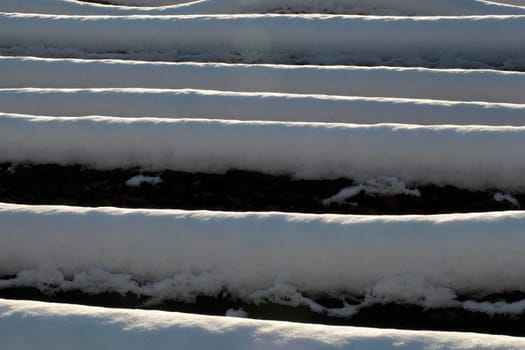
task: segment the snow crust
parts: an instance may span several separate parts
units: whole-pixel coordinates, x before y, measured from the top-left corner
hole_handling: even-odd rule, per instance
[[[62,16],[0,13],[0,53],[6,55],[27,55],[86,58],[111,58],[216,61],[255,63],[289,63],[427,66],[434,67],[494,67],[512,69],[525,68],[525,44],[522,39],[525,16],[435,17],[389,17],[302,15],[247,15],[137,16],[116,17],[106,16]]]
[[[416,350],[455,349],[522,349],[525,345],[523,338],[469,333],[407,331],[350,327],[337,327],[269,321],[263,321],[152,311],[109,309],[94,307],[24,301],[0,300],[0,333],[3,349],[8,350],[33,349],[50,350],[76,349],[81,350],[102,349],[163,349],[175,347],[185,349],[313,349],[412,349]]]
[[[171,299],[192,302],[197,295],[217,296],[226,289],[233,297],[256,303],[268,301],[294,306],[305,305],[314,311],[339,316],[349,316],[370,304],[390,302],[408,303],[428,307],[467,307],[506,313],[524,309],[520,306],[503,308],[499,304],[487,305],[457,300],[456,294],[478,295],[525,290],[523,266],[525,254],[524,212],[514,212],[417,216],[363,216],[158,210],[32,206],[0,204],[0,275],[17,277],[0,280],[0,288],[31,286],[47,292],[79,289],[89,294],[110,291],[124,293],[131,292],[158,300]],[[365,296],[359,305],[346,305],[341,309],[328,309],[311,300],[312,296],[321,295],[342,298],[348,294]]]
[[[271,92],[376,97],[389,97],[446,100],[525,103],[525,73],[519,72],[488,70],[437,69],[388,67],[329,66],[259,65],[204,63],[185,62],[181,63],[109,60],[49,59],[26,57],[0,57],[1,88],[137,88],[190,89],[255,92]]]
[[[460,125],[506,125],[521,126],[525,125],[525,104],[449,101],[372,97],[272,93],[252,92],[234,92],[184,89],[175,90],[167,89],[140,89],[136,88],[116,89],[26,89],[0,89],[0,110],[6,113],[59,116],[80,116],[99,115],[121,117],[190,118],[274,121],[375,124],[380,123],[395,123],[429,125],[449,124]]]
[[[470,189],[496,189],[509,192],[523,190],[525,186],[523,175],[525,164],[522,152],[525,147],[525,127],[455,126],[424,126],[397,124],[360,125],[348,124],[261,122],[246,122],[222,120],[89,117],[72,118],[28,116],[0,114],[0,162],[21,162],[67,164],[80,164],[102,169],[137,166],[152,170],[170,169],[175,170],[221,173],[230,169],[252,170],[272,174],[290,174],[298,178],[326,178],[349,177],[359,183],[376,176],[395,176],[410,184],[449,184]]]
[[[4,12],[35,13],[41,13],[65,15],[114,15],[118,16],[141,15],[216,14],[247,13],[265,13],[269,12],[290,13],[326,13],[364,15],[443,16],[494,15],[506,15],[525,14],[524,4],[506,4],[488,1],[476,0],[398,0],[394,1],[384,0],[252,0],[248,1],[234,0],[167,1],[163,0],[153,0],[151,6],[168,5],[164,7],[155,7],[137,8],[106,6],[90,3],[85,3],[73,0],[0,0],[0,7]],[[137,0],[126,1],[119,0],[111,2],[126,5],[137,5]],[[142,4],[149,4],[143,0]]]

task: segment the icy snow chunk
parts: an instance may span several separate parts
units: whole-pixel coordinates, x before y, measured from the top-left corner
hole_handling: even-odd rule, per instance
[[[327,199],[323,200],[323,204],[327,206],[333,203],[338,203],[340,204],[364,191],[366,195],[375,196],[385,196],[406,195],[419,197],[421,192],[417,189],[410,189],[406,187],[405,183],[396,177],[390,176],[384,176],[382,177],[376,177],[368,180],[363,184],[347,187],[343,189],[335,195]]]
[[[159,177],[154,177],[148,176],[138,175],[133,177],[126,181],[126,185],[132,187],[138,187],[142,185],[143,183],[147,183],[152,185],[156,185],[163,182],[163,180]]]
[[[520,204],[516,198],[509,194],[504,194],[500,192],[498,192],[494,194],[493,199],[498,202],[503,202],[505,201],[510,203],[516,207],[519,208],[520,206]]]
[[[231,308],[226,311],[225,316],[230,317],[244,318],[248,317],[248,313],[244,310],[242,308],[238,309],[235,309]]]

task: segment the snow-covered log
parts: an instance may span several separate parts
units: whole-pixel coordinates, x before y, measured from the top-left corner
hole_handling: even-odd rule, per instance
[[[115,309],[24,301],[0,300],[0,336],[3,350],[37,349],[44,350],[90,350],[94,349],[107,350],[116,349],[139,350],[148,349],[155,350],[171,348],[199,350],[220,349],[242,350],[249,349],[308,349],[312,350],[377,349],[390,350],[408,348],[415,350],[434,349],[447,349],[516,350],[525,348],[524,338],[466,333],[387,330],[366,328],[325,326],[266,321],[149,311]]]
[[[234,297],[249,302],[272,301],[296,306],[304,304],[316,311],[331,312],[298,293],[307,292],[310,296],[321,295],[337,298],[346,295],[366,295],[365,303],[396,301],[428,307],[466,307],[486,311],[474,302],[464,302],[457,299],[457,295],[476,295],[525,290],[525,273],[522,267],[525,262],[525,213],[513,212],[416,216],[371,216],[258,213],[65,207],[0,204],[0,276],[17,276],[0,281],[0,288],[31,286],[47,291],[81,290],[86,293],[116,292],[192,302],[197,295],[218,296],[226,290]],[[525,307],[522,302],[516,305],[507,304],[507,312],[523,312]],[[351,315],[359,306],[346,305],[342,310],[338,309],[340,315]]]
[[[377,97],[390,97],[467,101],[505,102],[510,103],[525,103],[525,73],[490,70],[434,69],[387,67],[331,66],[255,65],[206,63],[183,63],[105,60],[43,59],[27,57],[0,57],[1,88],[21,88],[28,87],[51,88],[165,88],[178,89],[185,88],[230,91],[261,92],[272,92]]]
[[[169,5],[164,7],[147,7],[137,8],[106,6],[90,2],[86,3],[74,0],[0,0],[0,9],[5,12],[19,12],[76,15],[168,15],[193,14],[265,13],[269,12],[292,13],[323,13],[346,14],[387,15],[416,15],[421,16],[450,15],[502,15],[525,14],[525,7],[480,0],[421,0],[417,1],[409,0],[309,0],[209,0],[192,1],[168,0],[152,0],[150,5]],[[114,0],[109,3],[125,5],[135,5],[140,1],[134,0]],[[148,4],[148,1],[141,0],[142,5]]]
[[[463,125],[508,125],[521,126],[525,125],[525,104],[511,104],[385,98],[269,93],[227,92],[200,90],[135,89],[0,89],[0,111],[8,113],[59,116],[80,116],[99,115],[121,117],[198,118],[244,120],[261,120],[272,121],[344,123],[372,124],[377,123],[398,123],[428,125],[448,124]]]
[[[394,65],[445,67],[493,67],[519,69],[525,67],[525,43],[523,36],[525,25],[525,16],[445,17],[385,17],[300,15],[147,16],[112,17],[104,16],[59,16],[0,13],[0,53],[6,54],[86,58],[135,58],[177,60],[221,61],[255,63],[284,63]]]
[[[498,188],[502,190],[525,190],[524,169],[525,127],[453,126],[422,126],[395,124],[361,125],[347,124],[264,122],[249,122],[217,120],[90,117],[68,118],[26,116],[2,114],[0,118],[0,162],[23,162],[73,164],[77,163],[98,168],[113,168],[135,166],[153,169],[168,169],[189,171],[222,172],[232,168],[259,171],[272,174],[291,174],[299,178],[326,178],[349,177],[361,183],[374,176],[396,176],[410,183],[450,184],[471,189]]]

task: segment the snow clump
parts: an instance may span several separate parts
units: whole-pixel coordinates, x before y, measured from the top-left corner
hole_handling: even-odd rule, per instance
[[[405,183],[396,177],[390,176],[383,176],[369,179],[363,184],[347,187],[343,189],[333,196],[322,201],[325,206],[327,206],[333,203],[341,204],[353,197],[363,192],[367,195],[372,196],[382,196],[384,197],[389,196],[404,195],[420,197],[420,191],[417,189],[411,189],[406,187]]]
[[[235,309],[231,308],[226,311],[225,316],[230,317],[242,318],[246,318],[248,317],[248,313],[244,310],[242,308],[238,309]]]
[[[156,176],[157,177],[148,176],[138,175],[133,177],[126,181],[126,185],[132,187],[138,187],[142,185],[143,183],[147,183],[152,185],[154,186],[158,184],[163,182],[163,181],[160,177]]]
[[[494,194],[493,199],[498,202],[508,202],[515,206],[515,207],[520,208],[520,204],[518,200],[516,198],[509,194],[504,194],[500,192],[498,192]]]

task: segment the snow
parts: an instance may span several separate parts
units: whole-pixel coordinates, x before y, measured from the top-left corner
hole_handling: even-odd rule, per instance
[[[21,164],[80,165],[95,169],[136,168],[147,171],[122,183],[128,186],[158,185],[162,178],[142,175],[167,169],[211,173],[240,169],[305,179],[350,178],[355,184],[324,200],[324,204],[345,202],[360,193],[371,196],[420,195],[417,185],[448,185],[494,193],[493,200],[520,206],[513,194],[525,191],[525,72],[525,24],[525,0],[484,1],[480,0],[110,0],[123,6],[109,6],[71,0],[0,0],[0,163],[10,162],[9,173]],[[139,295],[150,306],[166,300],[194,303],[197,296],[230,297],[247,304],[277,303],[335,317],[349,317],[374,304],[397,303],[430,308],[446,307],[512,318],[525,312],[525,300],[493,300],[496,295],[525,293],[525,211],[468,214],[388,216],[321,215],[266,212],[258,213],[36,206],[0,203],[0,289],[31,287],[46,293],[80,291],[87,294],[110,292]],[[524,339],[463,333],[418,332],[322,326],[251,320],[243,308],[226,309],[225,318],[150,311],[107,309],[0,299],[0,334],[2,349],[185,348],[269,349],[397,348],[524,349]],[[318,297],[338,299],[342,305],[333,309],[317,302]]]
[[[194,1],[195,0],[102,0],[106,3],[111,3],[112,5],[127,6],[134,6],[155,7],[164,6],[177,5]],[[507,0],[509,2],[511,1],[518,2],[514,5],[520,5],[519,1],[523,0]]]
[[[305,122],[344,123],[373,124],[378,123],[397,123],[427,125],[449,124],[462,125],[507,125],[520,126],[525,125],[525,104],[449,101],[372,97],[272,93],[252,92],[235,92],[185,89],[142,89],[136,88],[114,89],[45,89],[26,88],[22,89],[0,89],[0,110],[6,113],[33,114],[56,116],[77,116],[96,115],[120,117],[192,118]]]
[[[505,194],[498,192],[496,193],[495,193],[493,197],[495,201],[500,202],[505,202],[505,201],[510,203],[516,207],[519,208],[520,206],[520,204],[516,198],[509,194]]]
[[[252,0],[248,1],[230,0],[172,1],[155,0],[151,5],[169,5],[164,7],[146,7],[138,8],[102,6],[98,4],[80,2],[73,0],[0,0],[0,8],[5,12],[45,13],[67,15],[158,15],[203,14],[258,13],[276,12],[285,13],[326,13],[349,14],[384,15],[452,16],[457,15],[463,16],[470,15],[500,15],[525,14],[524,4],[516,4],[512,5],[479,0],[398,0],[394,1],[384,0]],[[136,0],[130,2],[117,1],[121,4],[137,4]]]
[[[386,197],[390,196],[403,195],[419,197],[421,195],[419,190],[407,188],[404,182],[395,177],[389,176],[384,176],[382,177],[369,179],[363,184],[347,187],[343,189],[333,196],[324,200],[323,199],[323,204],[328,206],[333,203],[343,203],[349,199],[363,192],[367,195],[372,196],[377,196]]]
[[[344,95],[349,96],[414,98],[423,99],[525,103],[525,73],[519,72],[488,70],[438,69],[386,67],[331,66],[256,65],[182,62],[184,63],[107,60],[51,59],[26,57],[0,57],[0,71],[2,71],[1,88],[19,88],[28,87],[51,88],[129,88],[198,89],[230,91]]]
[[[197,295],[218,296],[226,289],[234,298],[257,303],[269,301],[292,306],[306,305],[314,311],[348,316],[371,304],[389,302],[398,302],[433,307],[463,307],[466,301],[458,301],[456,295],[476,295],[525,290],[525,276],[522,268],[525,258],[524,212],[510,212],[416,216],[371,216],[256,213],[37,206],[0,204],[0,275],[17,277],[0,281],[0,288],[31,286],[47,292],[79,289],[91,294],[112,291],[124,294],[130,292],[158,300],[170,299],[192,302]],[[301,293],[306,292],[339,298],[349,294],[364,295],[365,299],[358,305],[348,305],[342,309],[327,309]]]
[[[233,317],[244,318],[248,317],[248,313],[241,308],[239,309],[230,309],[226,312],[225,316],[229,317]]]
[[[469,301],[464,303],[464,308],[469,311],[486,313],[490,315],[517,315],[522,314],[525,310],[525,300],[519,300],[521,301],[513,302],[509,303],[501,301],[492,303],[490,302],[481,302]]]
[[[470,189],[497,189],[501,191],[519,191],[525,188],[523,174],[525,163],[522,152],[525,147],[525,127],[455,126],[424,126],[397,124],[360,125],[352,124],[298,123],[187,119],[84,117],[74,118],[42,117],[0,114],[0,162],[24,162],[64,164],[80,164],[101,169],[137,166],[155,171],[167,169],[186,171],[222,173],[230,169],[251,170],[271,174],[290,174],[298,178],[327,178],[348,177],[359,183],[376,176],[395,176],[409,184],[449,184]]]
[[[193,349],[298,349],[326,350],[331,349],[411,349],[415,350],[458,349],[522,349],[525,345],[523,338],[469,333],[411,331],[349,327],[339,327],[269,321],[259,321],[242,319],[150,311],[111,309],[73,305],[66,305],[36,302],[0,300],[0,335],[2,339],[2,348],[6,350],[34,349],[49,350],[76,349],[80,350],[101,349],[149,349],[153,350],[170,348]]]
[[[133,177],[126,181],[126,185],[128,186],[135,187],[140,187],[141,185],[145,183],[150,184],[154,186],[158,184],[163,182],[161,178],[157,176],[154,177],[150,176],[138,175]]]
[[[27,55],[86,58],[110,58],[215,61],[254,63],[291,63],[428,66],[433,67],[494,67],[512,69],[525,68],[525,44],[522,39],[525,16],[417,17],[382,17],[314,15],[247,15],[133,16],[120,17],[102,16],[62,16],[0,13],[0,53],[6,55]]]

